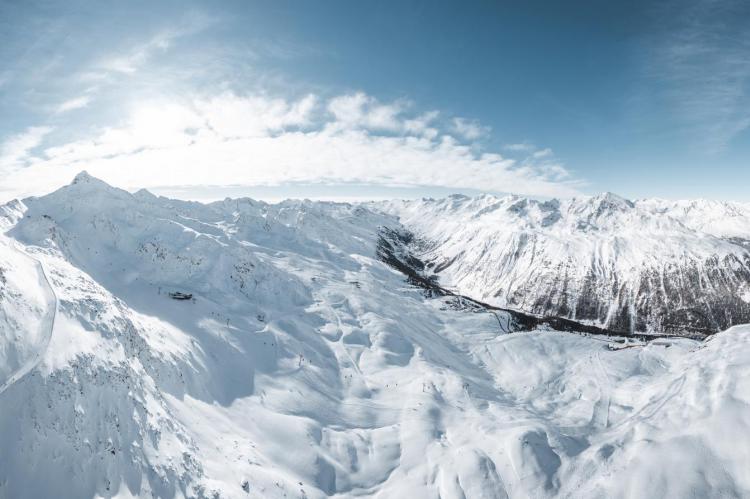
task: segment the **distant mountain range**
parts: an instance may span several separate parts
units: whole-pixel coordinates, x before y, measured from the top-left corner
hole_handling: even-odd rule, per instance
[[[382,203],[378,206],[395,215],[418,237],[412,251],[425,262],[443,286],[493,305],[514,308],[535,314],[561,316],[621,331],[707,335],[750,320],[750,206],[737,203],[706,201],[627,200],[610,193],[584,199],[540,201],[514,196],[503,197],[483,196],[472,198],[463,196]]]

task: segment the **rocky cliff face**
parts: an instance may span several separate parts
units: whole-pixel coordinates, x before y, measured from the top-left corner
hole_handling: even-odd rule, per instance
[[[740,323],[750,322],[750,208],[740,204],[703,201],[671,202],[658,200],[630,201],[609,193],[591,198],[543,202],[512,196],[503,198],[454,196],[445,199],[392,202],[381,205],[424,239],[417,256],[428,262],[444,286],[495,305],[514,308],[541,315],[556,315],[597,324],[620,331],[710,334]]]

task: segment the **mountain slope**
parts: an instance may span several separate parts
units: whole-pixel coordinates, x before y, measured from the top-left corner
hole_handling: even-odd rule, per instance
[[[594,323],[620,331],[709,334],[750,320],[750,208],[737,204],[702,201],[673,203],[655,200],[631,202],[610,193],[591,198],[543,202],[512,196],[503,198],[454,196],[440,200],[397,201],[379,204],[380,208],[397,216],[423,239],[417,255],[430,264],[442,284],[481,301],[543,315],[557,315]]]
[[[13,241],[0,235],[0,393],[35,367],[48,344],[53,326],[57,306],[55,294],[48,282],[45,272],[40,262],[17,248]]]
[[[56,299],[51,303],[41,280],[8,278],[1,286],[3,342],[27,341],[31,370],[11,381],[0,395],[0,498],[177,497],[223,498],[328,497],[677,497],[686,495],[736,497],[749,494],[747,436],[750,329],[742,326],[713,336],[708,343],[679,338],[618,343],[605,338],[540,329],[514,334],[511,314],[458,307],[452,297],[429,298],[376,256],[381,227],[406,230],[395,218],[354,205],[292,201],[271,205],[241,198],[206,205],[158,198],[144,191],[129,194],[81,173],[72,184],[45,196],[0,207],[0,223],[9,239],[0,240],[0,264],[7,275],[46,276]],[[50,306],[57,310],[49,337],[36,334],[46,322]],[[172,290],[192,294],[195,301],[170,299]],[[36,304],[32,315],[18,305]]]

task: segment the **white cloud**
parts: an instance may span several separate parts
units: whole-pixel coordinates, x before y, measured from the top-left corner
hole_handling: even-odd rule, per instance
[[[562,165],[556,162],[545,162],[536,166],[540,171],[544,173],[547,178],[552,179],[557,181],[561,181],[570,178],[570,172]]]
[[[369,129],[379,131],[397,132],[403,130],[405,124],[402,116],[409,106],[403,100],[385,104],[380,103],[376,99],[361,92],[354,94],[339,96],[329,100],[328,109],[335,119],[334,124],[340,127]]]
[[[505,149],[512,152],[527,152],[534,151],[535,147],[531,144],[527,143],[517,143],[513,144],[508,144],[504,146],[504,150]]]
[[[473,144],[451,134],[450,127],[441,129],[436,112],[414,115],[403,102],[382,103],[362,93],[336,97],[319,104],[320,99],[312,94],[296,100],[226,93],[206,98],[200,97],[184,103],[154,102],[135,108],[125,126],[104,128],[93,138],[47,147],[43,157],[8,175],[5,184],[12,187],[16,195],[40,194],[69,181],[82,168],[116,185],[131,188],[145,187],[227,185],[268,186],[291,182],[312,183],[324,182],[400,186],[425,186],[510,192],[544,196],[569,196],[577,194],[581,184],[570,180],[564,168],[549,161],[551,157],[536,158],[532,155],[522,160],[508,159],[497,153],[483,153]]]
[[[548,179],[558,181],[565,181],[571,178],[571,174],[555,156],[551,148],[538,149],[534,144],[527,142],[511,144],[503,146],[504,149],[513,153],[517,156],[520,156],[519,163],[525,167],[530,167],[541,174]]]
[[[310,124],[313,113],[317,105],[317,96],[309,95],[295,102],[289,102],[283,99],[258,96],[242,97],[228,93],[221,95],[207,99],[198,99],[195,104],[196,111],[204,118],[208,127],[221,136],[232,137],[265,136],[269,133],[291,127],[303,127]]]
[[[53,129],[45,126],[29,127],[23,132],[10,137],[3,142],[0,146],[0,173],[6,173],[11,172],[26,165],[32,159],[31,152],[42,143],[43,140]]]
[[[482,126],[477,120],[470,120],[463,118],[457,117],[453,119],[453,130],[459,135],[467,140],[472,141],[476,140],[486,135],[490,132],[490,127]]]
[[[553,154],[552,150],[550,148],[546,148],[540,150],[534,151],[532,155],[533,157],[538,159],[551,157]]]
[[[439,133],[439,131],[433,124],[439,115],[439,111],[431,111],[413,118],[404,120],[403,125],[405,132],[426,137],[433,140]]]
[[[88,106],[91,100],[89,96],[84,95],[79,97],[73,98],[63,102],[58,107],[55,114],[60,114],[74,110],[83,108]]]

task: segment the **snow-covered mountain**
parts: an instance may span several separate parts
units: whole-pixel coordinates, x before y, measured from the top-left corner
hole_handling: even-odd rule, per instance
[[[273,205],[241,198],[203,205],[118,190],[84,173],[57,192],[0,206],[0,482],[0,498],[187,497],[211,498],[342,497],[737,497],[750,495],[750,441],[750,328],[742,325],[715,335],[707,342],[677,338],[647,342],[553,331],[542,321],[533,331],[515,332],[514,314],[465,304],[459,296],[430,297],[378,257],[384,229],[401,235],[415,229],[382,212],[357,205],[290,201]],[[172,299],[174,291],[192,298]]]
[[[734,203],[706,201],[672,202],[660,200],[630,201],[609,193],[589,198],[543,202],[515,196],[502,197],[484,196],[472,198],[458,195],[436,200],[396,201],[382,204],[386,211],[395,214],[423,240],[415,252],[432,267],[443,285],[488,303],[544,315],[557,315],[591,322],[622,331],[710,334],[750,320],[750,206]]]

